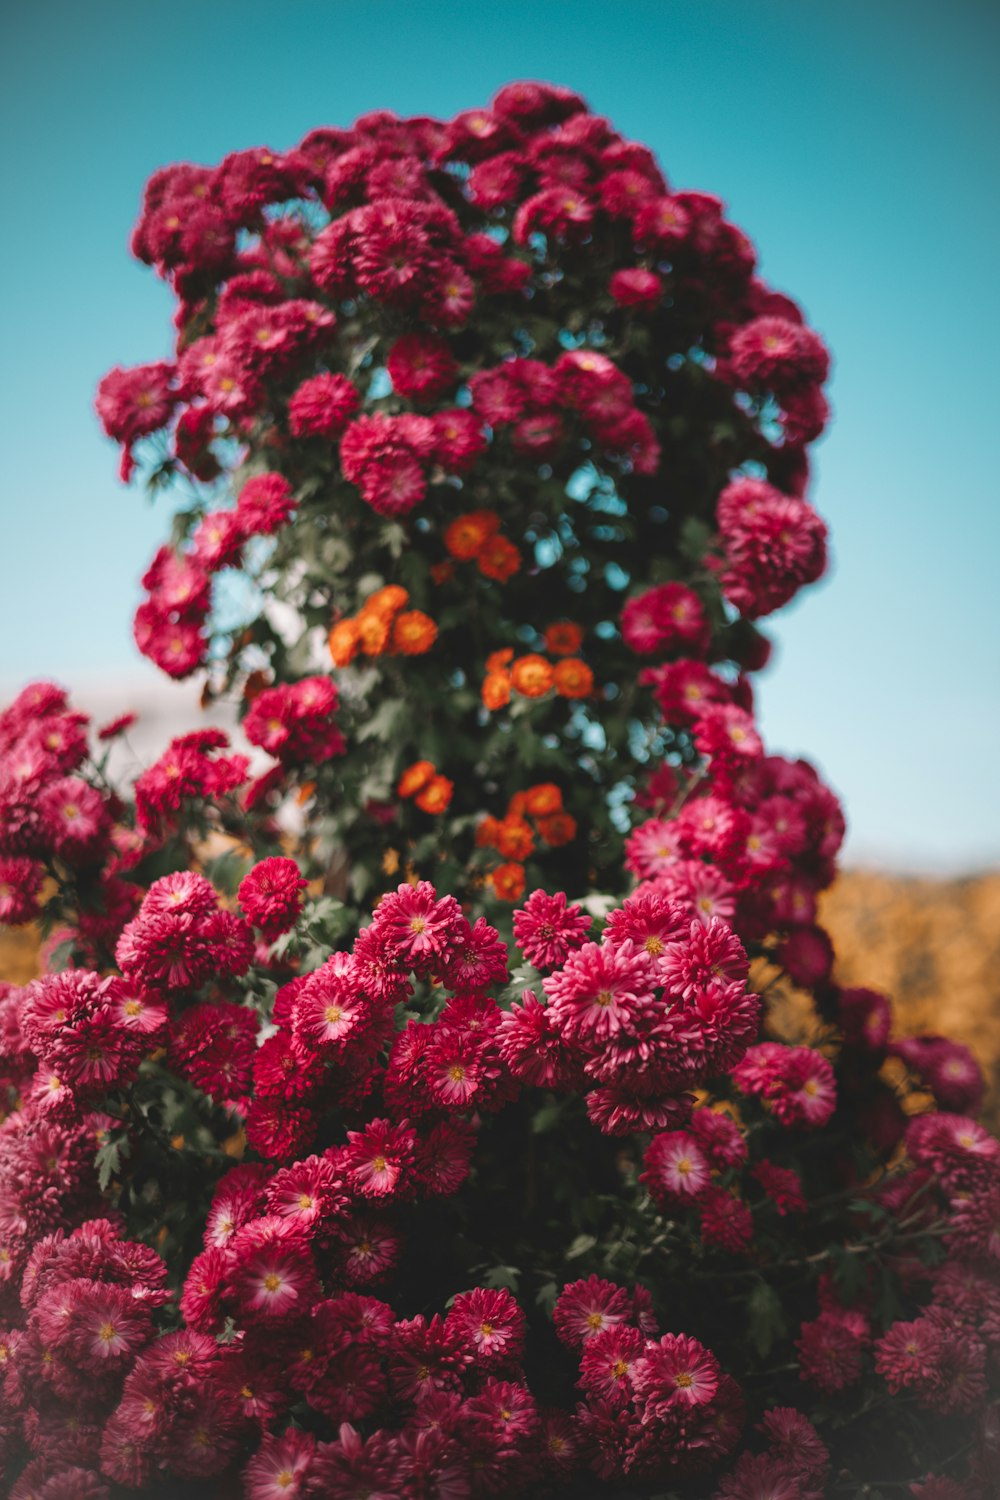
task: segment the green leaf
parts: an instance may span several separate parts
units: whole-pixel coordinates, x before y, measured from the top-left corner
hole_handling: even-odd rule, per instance
[[[596,1236],[589,1234],[579,1234],[572,1242],[565,1253],[565,1259],[570,1260],[576,1259],[586,1254],[596,1246],[597,1242]]]
[[[492,1288],[505,1288],[515,1293],[517,1292],[521,1274],[519,1268],[511,1266],[497,1265],[487,1270],[483,1275],[484,1284]]]
[[[95,1166],[97,1170],[99,1187],[102,1192],[107,1190],[112,1180],[120,1171],[122,1160],[130,1155],[131,1148],[127,1134],[122,1133],[111,1138],[100,1147],[95,1157]]]
[[[762,1280],[756,1283],[749,1296],[747,1306],[749,1337],[760,1359],[766,1358],[775,1344],[786,1333],[786,1324],[779,1296],[770,1284]]]

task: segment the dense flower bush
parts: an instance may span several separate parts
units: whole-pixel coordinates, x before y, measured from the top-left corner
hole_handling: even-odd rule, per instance
[[[836,798],[807,763],[768,754],[754,721],[751,676],[769,657],[758,622],[823,573],[827,532],[807,499],[808,445],[824,428],[828,355],[794,303],[755,276],[753,248],[711,196],[671,189],[652,157],[562,89],[519,83],[449,123],[376,113],[282,153],[259,149],[153,176],[132,246],[176,291],[176,357],[105,377],[96,405],[130,473],[188,496],[144,578],[134,638],[160,668],[237,702],[256,764],[216,729],[184,734],[128,788],[112,784],[107,756],[128,715],[93,734],[59,687],[35,683],[0,715],[0,918],[43,926],[43,974],[0,998],[0,1452],[13,1500],[100,1500],[131,1494],[464,1500],[518,1494],[809,1500],[827,1494],[989,1500],[1000,1481],[1000,1144],[976,1123],[983,1084],[969,1053],[942,1037],[895,1038],[888,998],[838,984],[816,897],[833,879],[844,823]]]

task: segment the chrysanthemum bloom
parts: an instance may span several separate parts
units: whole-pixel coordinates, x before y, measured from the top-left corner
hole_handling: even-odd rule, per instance
[[[577,655],[583,642],[584,632],[582,625],[569,621],[561,621],[548,626],[544,633],[544,649],[550,655],[560,657],[573,657]]]
[[[822,1312],[816,1320],[802,1324],[796,1344],[799,1358],[801,1378],[810,1382],[826,1393],[833,1393],[857,1382],[861,1375],[863,1354],[870,1342],[869,1320],[861,1313],[837,1308]]]
[[[477,557],[490,538],[498,533],[501,519],[494,511],[481,510],[462,515],[448,525],[444,533],[444,543],[450,555],[459,560],[471,560]]]
[[[818,1500],[819,1492],[780,1454],[768,1453],[757,1455],[742,1453],[731,1472],[724,1476],[715,1492],[714,1500]]]
[[[247,1500],[296,1500],[303,1495],[311,1474],[311,1468],[317,1442],[312,1435],[297,1428],[289,1428],[278,1437],[268,1433],[244,1470],[244,1490]]]
[[[289,428],[294,436],[317,436],[332,438],[341,434],[360,405],[360,394],[346,375],[323,373],[301,382],[289,399],[288,406]]]
[[[851,1043],[875,1052],[882,1051],[888,1043],[892,1025],[892,1009],[890,1000],[881,993],[861,987],[842,988],[837,995],[837,1018],[846,1040]]]
[[[483,682],[481,692],[483,704],[489,711],[495,711],[505,706],[509,703],[511,695],[511,675],[505,671],[488,673]]]
[[[654,272],[636,267],[616,271],[612,274],[609,284],[610,294],[620,306],[628,308],[634,307],[643,308],[657,305],[663,293],[663,284],[659,276]]]
[[[581,1349],[598,1333],[631,1321],[631,1306],[628,1294],[625,1289],[591,1274],[589,1278],[564,1285],[553,1310],[553,1321],[560,1340],[570,1349]]]
[[[513,902],[521,898],[525,885],[524,866],[512,860],[497,866],[489,872],[488,879],[496,895],[499,899]]]
[[[554,680],[554,671],[550,663],[542,656],[535,654],[530,654],[515,659],[511,668],[511,682],[515,690],[523,696],[531,698],[542,696],[552,688]]]
[[[647,1341],[640,1329],[620,1324],[596,1333],[583,1344],[580,1369],[580,1384],[589,1394],[612,1405],[621,1405],[632,1397],[631,1372],[635,1362],[641,1355]]]
[[[752,1173],[781,1216],[791,1213],[802,1214],[808,1212],[808,1203],[799,1174],[792,1169],[780,1166],[764,1159],[753,1166]]]
[[[657,1343],[648,1343],[642,1356],[633,1363],[631,1378],[638,1399],[646,1419],[661,1417],[675,1407],[683,1409],[709,1403],[717,1392],[722,1371],[715,1356],[695,1339],[686,1335],[664,1334]]]
[[[265,473],[253,477],[246,482],[239,494],[235,513],[244,536],[272,535],[291,520],[297,504],[293,496],[291,486],[285,477],[276,473]]]
[[[349,666],[356,656],[361,644],[361,638],[358,622],[351,617],[336,622],[331,628],[328,635],[328,645],[333,665],[337,667]]]
[[[557,663],[554,670],[553,682],[557,695],[569,699],[581,699],[590,696],[593,690],[594,678],[591,668],[577,657],[567,657]]]
[[[386,946],[387,953],[396,963],[421,970],[441,958],[461,928],[462,914],[458,903],[452,895],[438,898],[432,885],[424,880],[413,886],[403,883],[394,891],[384,895],[375,910],[372,926]]]
[[[664,1208],[697,1202],[711,1183],[711,1170],[708,1160],[694,1136],[681,1131],[665,1133],[654,1137],[646,1151],[641,1179],[646,1184],[655,1200]]]
[[[383,1197],[407,1190],[410,1186],[406,1175],[412,1165],[416,1137],[405,1121],[396,1124],[384,1119],[374,1119],[362,1131],[348,1131],[348,1145],[345,1152],[344,1160],[350,1182],[355,1191],[367,1197]]]
[[[560,892],[550,895],[543,890],[537,890],[530,895],[522,908],[514,912],[514,941],[529,963],[541,971],[551,970],[563,963],[570,953],[582,946],[593,919],[576,904],[569,904],[565,893]]]
[[[465,1358],[482,1369],[495,1369],[508,1367],[519,1360],[523,1351],[526,1324],[523,1311],[508,1291],[477,1288],[456,1298],[446,1318],[446,1328],[454,1339],[456,1347]]]
[[[17,926],[32,921],[38,913],[39,907],[37,898],[42,886],[43,869],[28,858],[10,858],[0,858],[0,924],[7,926]]]
[[[486,538],[476,554],[477,567],[480,573],[485,577],[501,583],[506,582],[520,570],[522,560],[520,552],[513,542],[502,536],[496,534]]]
[[[249,1320],[270,1323],[304,1316],[318,1296],[318,1285],[312,1257],[303,1238],[283,1219],[276,1217],[252,1221],[234,1237],[232,1244],[233,1265],[229,1278],[241,1313]]]
[[[391,649],[398,654],[408,656],[424,654],[430,649],[437,637],[437,626],[431,618],[419,610],[403,611],[396,616],[393,622],[390,638]]]
[[[612,1036],[636,1017],[651,1002],[653,985],[649,956],[627,941],[616,949],[590,942],[569,956],[561,970],[544,980],[543,985],[557,1023],[567,1037],[595,1044]]]
[[[710,632],[703,605],[694,591],[679,583],[669,583],[655,587],[628,601],[622,612],[621,622],[623,639],[630,648],[640,654],[650,655],[658,651],[670,649],[684,655],[701,656],[707,648]]]
[[[432,815],[439,815],[445,812],[450,804],[454,789],[454,783],[442,775],[434,775],[422,789],[414,797],[415,804],[423,811]]]
[[[397,795],[402,798],[410,798],[429,784],[437,769],[430,760],[419,760],[407,768],[401,775],[397,785]]]
[[[467,920],[449,951],[440,976],[448,988],[462,994],[481,992],[506,980],[508,965],[508,951],[497,931],[481,917],[470,927]]]
[[[442,395],[454,385],[457,373],[457,364],[445,339],[425,334],[407,334],[396,340],[387,356],[386,365],[395,390],[401,395],[420,401],[430,401]]]
[[[291,858],[271,857],[257,864],[239,885],[238,897],[245,916],[270,942],[291,929],[295,924],[302,910],[303,900],[302,893],[309,883],[301,876],[298,865]]]
[[[758,1428],[769,1440],[774,1457],[785,1462],[797,1476],[817,1481],[824,1477],[829,1465],[829,1453],[812,1423],[804,1414],[791,1407],[774,1407],[765,1412]]]

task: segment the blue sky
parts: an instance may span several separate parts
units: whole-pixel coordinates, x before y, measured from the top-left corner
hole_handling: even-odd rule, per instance
[[[169,353],[171,298],[150,272],[131,263],[125,246],[147,175],[177,158],[209,162],[246,145],[290,146],[315,124],[345,124],[372,107],[445,116],[480,103],[511,77],[539,77],[577,88],[625,134],[653,146],[674,185],[717,192],[758,246],[766,278],[798,298],[834,350],[834,426],[819,451],[813,498],[832,526],[834,564],[828,581],[777,617],[777,663],[759,684],[763,726],[773,747],[812,757],[846,801],[852,859],[918,869],[972,869],[1000,861],[1000,798],[995,789],[1000,663],[994,596],[1000,544],[996,446],[1000,317],[994,261],[1000,236],[1000,101],[994,80],[1000,13],[988,4],[841,0],[830,8],[776,0],[563,0],[552,3],[453,4],[453,0],[297,0],[207,4],[178,0],[162,12],[112,0],[92,6],[39,0],[8,15],[0,87],[5,149],[0,163],[6,230],[0,241],[4,545],[0,567],[0,683],[5,691],[40,673],[77,685],[101,679],[130,687],[151,673],[132,647],[128,625],[141,570],[165,531],[165,512],[117,484],[115,450],[100,437],[90,405],[103,370]]]

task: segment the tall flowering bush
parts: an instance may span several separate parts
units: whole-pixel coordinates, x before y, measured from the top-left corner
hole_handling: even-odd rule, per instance
[[[563,89],[519,83],[449,123],[376,113],[282,153],[261,149],[154,175],[132,244],[177,292],[176,357],[105,377],[96,406],[129,475],[187,496],[143,580],[134,638],[158,666],[235,702],[257,764],[214,729],[184,734],[128,788],[109,780],[107,745],[129,729],[127,716],[96,732],[54,685],[34,684],[0,715],[0,917],[45,930],[42,977],[0,997],[0,1450],[14,1500],[153,1495],[380,1497],[599,1496],[788,1500],[860,1493],[988,1500],[999,1481],[1000,1144],[976,1123],[982,1079],[967,1051],[942,1037],[896,1038],[886,996],[840,985],[815,901],[832,879],[844,824],[837,800],[808,764],[767,753],[754,720],[751,676],[769,656],[759,623],[824,571],[827,531],[808,499],[808,446],[824,429],[827,352],[794,303],[758,279],[752,246],[709,195],[673,189],[652,157]]]

